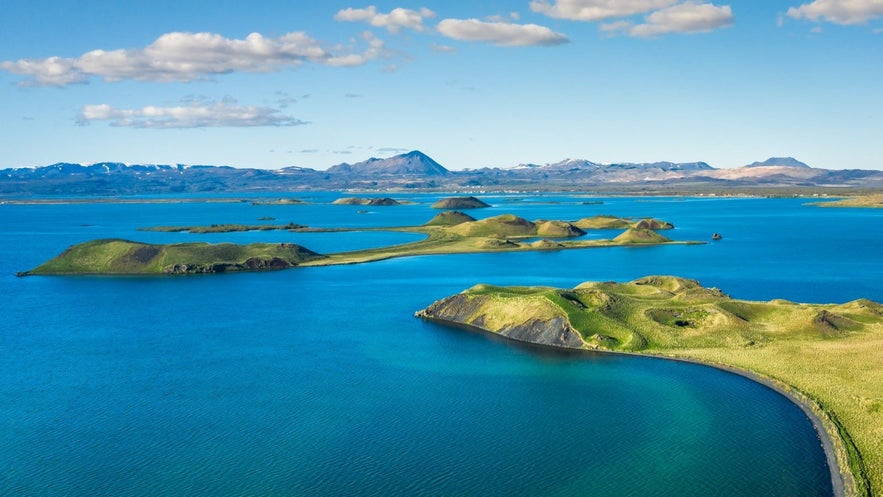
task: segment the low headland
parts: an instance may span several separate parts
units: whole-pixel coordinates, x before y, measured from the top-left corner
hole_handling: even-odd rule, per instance
[[[868,194],[852,197],[844,198],[839,200],[833,201],[816,202],[809,204],[815,206],[822,207],[862,208],[883,208],[883,194]]]
[[[718,289],[702,287],[697,281],[669,276],[650,276],[626,283],[588,282],[571,289],[477,285],[461,293],[443,299],[416,313],[418,317],[447,324],[471,327],[522,342],[553,347],[646,355],[693,361],[738,372],[779,390],[804,408],[813,420],[825,443],[837,495],[878,496],[883,490],[883,359],[883,305],[863,299],[841,304],[802,304],[781,300],[758,302],[732,299]]]
[[[404,256],[571,249],[645,245],[681,244],[685,245],[704,243],[673,241],[652,230],[629,228],[611,239],[576,240],[586,232],[569,222],[543,220],[531,221],[512,215],[502,215],[480,220],[455,212],[443,212],[424,225],[381,228],[367,228],[362,230],[408,232],[426,235],[425,239],[415,242],[370,249],[321,255],[302,247],[287,243],[238,245],[230,243],[147,244],[128,240],[97,240],[75,245],[49,261],[19,275],[136,274],[182,274],[277,269],[296,266],[320,266],[371,262]],[[239,225],[213,225],[206,227],[183,226],[148,228],[155,231],[183,231],[206,233],[237,231],[255,227]],[[346,228],[291,228],[283,224],[279,229],[313,232],[334,231],[352,231]],[[297,247],[305,252],[295,258],[288,253],[275,253],[286,248]],[[538,237],[548,237],[556,240],[529,240]],[[286,266],[275,258],[286,262]]]

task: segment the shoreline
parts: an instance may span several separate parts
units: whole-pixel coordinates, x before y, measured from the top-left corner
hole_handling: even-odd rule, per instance
[[[535,343],[502,335],[481,327],[425,316],[414,316],[429,322],[480,333],[507,342],[526,347],[565,354],[581,355],[594,353],[675,361],[712,368],[748,379],[781,395],[800,408],[810,421],[820,442],[826,459],[834,497],[850,497],[856,494],[856,477],[849,469],[848,461],[839,462],[837,446],[845,454],[849,454],[845,447],[846,443],[840,435],[837,424],[831,419],[831,415],[820,406],[817,401],[788,384],[754,371],[725,364],[707,362],[697,359],[659,354],[562,347]],[[847,488],[851,491],[848,495]]]

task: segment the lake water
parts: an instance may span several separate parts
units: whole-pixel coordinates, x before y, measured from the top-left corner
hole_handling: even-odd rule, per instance
[[[255,205],[239,203],[0,205],[0,285],[4,307],[0,330],[0,495],[377,496],[829,496],[832,491],[819,440],[805,414],[783,397],[744,378],[705,367],[662,360],[601,355],[558,355],[415,319],[413,313],[440,298],[479,283],[572,286],[587,280],[629,280],[650,274],[673,274],[697,279],[741,299],[842,302],[862,297],[883,301],[883,210],[808,208],[800,199],[584,198],[576,196],[489,196],[493,208],[470,212],[479,218],[509,212],[532,219],[574,219],[597,214],[662,218],[677,225],[667,236],[680,240],[706,240],[719,231],[725,239],[704,245],[402,258],[360,265],[190,277],[14,277],[15,272],[32,268],[72,244],[94,238],[117,237],[151,242],[212,241],[299,243],[323,253],[414,241],[413,234],[373,232],[304,234],[272,232],[197,235],[135,231],[140,226],[255,222],[264,215],[311,226],[392,226],[424,223],[436,213],[428,205],[437,195],[412,195],[413,204],[390,208],[327,205],[340,194],[307,194],[310,205]]]

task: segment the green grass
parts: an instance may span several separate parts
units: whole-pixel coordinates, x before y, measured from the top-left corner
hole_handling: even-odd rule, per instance
[[[623,284],[588,282],[569,290],[540,287],[496,287],[480,284],[464,292],[459,299],[439,300],[447,321],[470,325],[480,322],[480,327],[492,332],[503,332],[535,318],[552,319],[563,316],[584,339],[583,348],[684,358],[754,372],[796,395],[817,412],[834,440],[839,466],[849,471],[845,478],[848,495],[883,495],[883,353],[883,305],[863,299],[843,304],[813,305],[784,301],[756,302],[731,299],[717,289],[703,287],[696,281],[676,277],[654,276]],[[456,308],[443,307],[468,306],[470,313],[458,316]]]
[[[458,224],[450,230],[454,233],[466,237],[494,237],[503,238],[540,236],[561,237],[577,237],[586,233],[571,223],[560,221],[539,220],[534,222],[509,214],[502,215],[476,221],[467,222]]]
[[[439,209],[464,209],[483,208],[490,207],[488,204],[477,198],[469,196],[470,197],[452,197],[441,199],[432,204],[430,208]]]
[[[425,224],[427,226],[453,226],[467,222],[472,222],[476,219],[464,213],[457,211],[446,211],[438,214]]]
[[[584,218],[574,222],[572,224],[582,229],[589,230],[628,229],[641,229],[662,230],[673,229],[674,225],[666,221],[650,218],[635,221],[631,219],[617,217],[610,215],[599,215],[597,216]]]

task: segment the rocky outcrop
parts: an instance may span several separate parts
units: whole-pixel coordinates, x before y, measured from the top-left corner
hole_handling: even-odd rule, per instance
[[[218,273],[240,271],[254,271],[277,270],[285,269],[295,266],[290,262],[279,257],[265,258],[252,257],[241,263],[232,263],[228,262],[204,264],[192,264],[186,263],[170,265],[163,268],[163,274],[175,275],[192,274],[203,274]]]
[[[436,302],[425,309],[417,312],[415,316],[434,321],[471,327],[523,342],[564,348],[579,349],[585,348],[585,343],[579,333],[571,325],[565,316],[536,317],[528,313],[523,320],[510,314],[506,320],[498,321],[492,314],[494,304],[489,296],[458,294]]]

